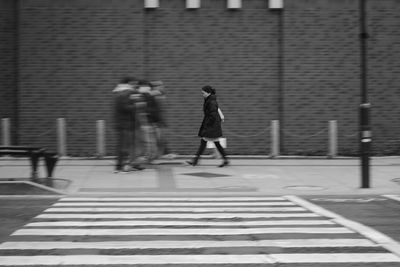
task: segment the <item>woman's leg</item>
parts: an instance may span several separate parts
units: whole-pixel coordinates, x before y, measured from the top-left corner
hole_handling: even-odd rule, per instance
[[[227,158],[226,153],[221,145],[219,141],[215,141],[217,142],[214,142],[215,146],[223,158],[223,163],[218,167],[223,167],[229,164],[229,162]]]
[[[127,157],[129,154],[129,146],[130,142],[129,137],[129,131],[125,129],[118,129],[117,133],[117,137],[116,156],[117,154],[116,162],[115,171],[122,171],[126,163]]]
[[[201,155],[204,151],[206,147],[207,141],[206,141],[202,139],[201,138],[200,145],[194,159],[191,161],[187,161],[188,164],[189,162],[189,164],[194,166],[197,165],[199,159]]]
[[[117,131],[117,135],[116,154],[116,161],[115,170],[116,172],[121,171],[122,171],[123,167],[124,154],[123,149],[124,146],[123,141],[123,131],[122,129],[118,129]]]

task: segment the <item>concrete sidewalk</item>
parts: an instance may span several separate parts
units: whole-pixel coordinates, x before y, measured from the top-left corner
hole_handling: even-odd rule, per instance
[[[76,195],[127,195],[131,196],[156,195],[282,195],[340,195],[363,194],[400,194],[400,157],[389,157],[371,158],[370,188],[366,189],[361,188],[360,162],[358,158],[317,159],[307,158],[295,158],[263,159],[238,157],[231,159],[231,165],[224,168],[217,168],[221,160],[213,159],[202,159],[197,167],[188,166],[184,164],[185,159],[161,160],[156,165],[148,165],[145,170],[131,172],[127,174],[114,174],[114,159],[95,160],[89,159],[60,159],[55,169],[52,190],[61,194]],[[0,181],[7,182],[11,179],[15,181],[29,181],[30,171],[29,161],[25,159],[0,158]],[[41,162],[39,177],[45,177],[45,169]]]

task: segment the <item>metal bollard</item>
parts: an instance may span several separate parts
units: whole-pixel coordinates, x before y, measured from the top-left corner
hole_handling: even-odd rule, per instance
[[[279,131],[280,133],[279,126],[279,120],[272,120],[271,123],[271,156],[274,157],[278,157],[280,154],[280,142]]]
[[[65,118],[58,118],[57,121],[57,151],[59,156],[66,156],[67,152],[67,148],[66,131],[66,123]]]
[[[189,9],[195,9],[200,8],[201,4],[201,2],[200,4],[201,0],[186,0],[186,8]]]
[[[106,155],[105,142],[105,121],[103,120],[98,120],[96,121],[97,137],[97,156],[102,157]]]
[[[10,136],[10,119],[8,118],[3,118],[2,121],[2,142],[3,146],[9,146],[11,145]]]
[[[157,8],[160,6],[159,1],[160,0],[145,0],[144,3],[144,8],[148,9]]]
[[[337,121],[335,120],[330,120],[329,123],[329,144],[328,157],[332,158],[337,156],[338,147],[337,134]]]

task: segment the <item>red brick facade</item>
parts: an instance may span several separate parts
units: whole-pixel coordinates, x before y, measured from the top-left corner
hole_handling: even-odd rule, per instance
[[[115,139],[111,121],[111,91],[120,77],[128,74],[151,80],[164,80],[168,91],[167,117],[169,128],[168,138],[173,151],[180,154],[193,154],[198,144],[197,131],[202,119],[202,107],[201,86],[210,84],[216,87],[220,105],[225,115],[224,133],[228,139],[228,151],[232,154],[249,154],[266,155],[270,153],[270,121],[280,119],[282,124],[283,154],[327,155],[327,126],[329,120],[337,120],[339,128],[339,154],[353,154],[358,152],[358,108],[360,101],[360,64],[358,0],[284,0],[284,10],[269,10],[267,0],[244,0],[240,10],[226,10],[226,0],[202,0],[200,9],[186,10],[184,0],[160,0],[160,8],[152,10],[143,9],[143,0],[20,0],[16,10],[13,0],[1,0],[0,54],[6,59],[0,68],[1,104],[1,117],[13,117],[18,106],[18,131],[20,144],[34,144],[56,149],[56,118],[66,118],[68,131],[67,138],[69,156],[87,156],[96,154],[95,120],[107,120],[107,152],[112,156]],[[400,3],[395,0],[368,0],[369,64],[368,88],[372,105],[373,148],[374,154],[398,154],[400,150],[399,102],[400,68]]]

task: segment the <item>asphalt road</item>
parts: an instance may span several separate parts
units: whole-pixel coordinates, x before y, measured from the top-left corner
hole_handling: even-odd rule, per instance
[[[220,266],[339,267],[400,267],[400,261],[390,260],[397,257],[362,234],[351,231],[345,226],[333,222],[326,217],[317,215],[311,206],[303,207],[294,199],[249,199],[239,197],[231,199],[181,199],[143,199],[139,200],[106,198],[94,199],[67,198],[62,200],[55,199],[32,198],[26,199],[0,198],[0,225],[0,266],[20,266],[16,262],[30,266],[101,266],[177,266],[184,267],[203,266]],[[321,208],[335,213],[342,217],[372,228],[398,241],[400,237],[400,202],[379,196],[309,196],[302,198]],[[347,242],[347,245],[333,245],[334,242]],[[264,262],[272,259],[277,262]],[[60,264],[69,261],[69,265]],[[134,261],[138,264],[126,264]],[[269,217],[265,214],[276,214]],[[161,213],[156,210],[166,210]],[[12,263],[6,263],[10,258]],[[235,211],[238,207],[243,210]],[[70,217],[63,217],[67,213]]]
[[[18,229],[22,227],[34,217],[41,213],[45,209],[58,200],[56,199],[51,199],[29,198],[22,199],[12,198],[1,198],[0,201],[0,241],[6,240],[11,233]]]
[[[393,200],[380,195],[360,196],[351,195],[345,196],[324,196],[312,196],[304,197],[308,200],[313,203],[340,215],[348,219],[361,223],[389,236],[400,243],[400,201]]]

